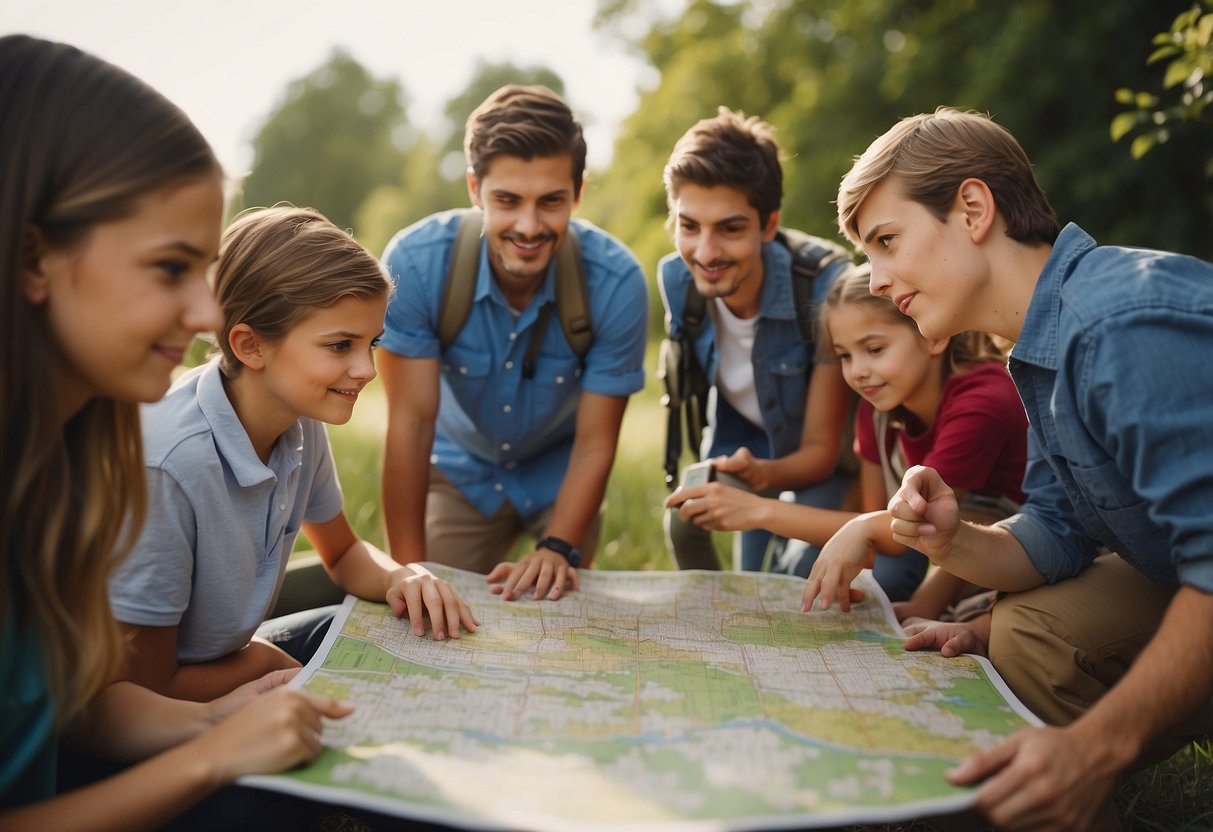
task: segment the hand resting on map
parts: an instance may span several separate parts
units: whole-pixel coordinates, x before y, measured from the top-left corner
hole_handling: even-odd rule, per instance
[[[992,615],[988,612],[966,622],[948,622],[910,617],[901,622],[907,637],[903,645],[905,650],[938,650],[942,656],[949,658],[968,653],[984,656],[988,655],[988,646],[990,635]]]
[[[461,627],[469,633],[477,631],[478,622],[455,588],[418,563],[410,563],[394,571],[386,597],[386,601],[396,616],[402,618],[407,614],[413,633],[418,636],[425,636],[425,615],[429,615],[433,638],[440,641],[446,638],[459,639]]]
[[[503,596],[506,601],[518,600],[528,588],[533,586],[532,600],[540,600],[546,597],[551,600],[558,600],[566,588],[577,591],[579,584],[577,569],[571,566],[565,556],[550,550],[543,549],[525,554],[516,563],[504,562],[497,564],[486,577],[486,582],[492,585],[492,592]]]

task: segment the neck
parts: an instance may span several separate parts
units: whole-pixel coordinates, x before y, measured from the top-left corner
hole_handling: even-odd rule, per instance
[[[1052,246],[1045,244],[1029,245],[1017,242],[1004,235],[999,243],[1003,250],[997,253],[996,265],[991,276],[991,296],[983,306],[985,310],[980,319],[971,329],[988,332],[1002,337],[1012,342],[1018,341],[1025,317],[1041,273],[1052,252]]]
[[[267,397],[261,389],[260,378],[256,372],[246,367],[234,380],[223,376],[223,386],[236,414],[251,442],[257,456],[263,464],[268,464],[274,445],[278,439],[298,417],[298,415],[275,410],[265,404]]]
[[[942,401],[946,380],[944,373],[944,360],[942,356],[933,356],[931,362],[931,366],[922,383],[909,398],[902,402],[901,408],[915,418],[921,425],[924,431],[930,429],[933,425]]]

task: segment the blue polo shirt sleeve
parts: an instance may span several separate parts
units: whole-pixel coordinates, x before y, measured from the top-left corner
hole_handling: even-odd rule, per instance
[[[628,396],[644,387],[644,360],[648,313],[648,294],[644,274],[637,260],[621,243],[598,229],[581,232],[582,255],[586,267],[593,340],[586,357],[581,386],[584,391],[606,396]]]
[[[197,524],[193,505],[175,478],[160,467],[147,467],[148,505],[147,516],[138,541],[127,558],[114,573],[108,585],[113,618],[124,623],[141,626],[177,626],[189,605],[193,583],[193,570],[197,539]]]

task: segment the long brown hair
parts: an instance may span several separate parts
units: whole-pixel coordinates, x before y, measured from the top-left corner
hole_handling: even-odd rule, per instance
[[[65,412],[64,379],[70,367],[47,321],[45,307],[28,303],[21,288],[24,270],[34,257],[33,240],[39,236],[51,249],[81,245],[95,225],[129,216],[137,199],[150,191],[215,173],[219,166],[202,134],[176,106],[129,73],[70,46],[16,34],[0,39],[0,218],[0,255],[3,271],[0,329],[3,355],[0,368],[0,462],[3,466],[3,509],[0,513],[0,639],[36,642],[60,725],[79,714],[114,674],[121,660],[122,643],[108,604],[107,585],[110,572],[128,550],[145,514],[146,496],[137,404],[95,397],[74,414]]]

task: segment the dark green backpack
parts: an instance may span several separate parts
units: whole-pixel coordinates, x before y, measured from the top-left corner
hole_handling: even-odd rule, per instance
[[[684,445],[684,428],[687,445],[698,459],[700,439],[707,424],[707,402],[709,386],[705,371],[696,360],[693,345],[700,332],[706,311],[706,301],[690,280],[687,284],[682,331],[676,340],[668,336],[661,342],[657,375],[665,385],[661,403],[668,411],[666,452],[663,465],[667,487],[672,491],[678,484],[678,465]],[[798,323],[809,354],[814,352],[814,322],[813,283],[829,266],[840,261],[850,264],[853,260],[846,249],[834,242],[794,229],[780,229],[775,239],[792,253],[792,284]]]
[[[479,265],[483,216],[478,209],[467,209],[462,212],[456,234],[439,313],[438,332],[441,350],[445,351],[466,324],[471,308]],[[576,231],[570,226],[566,239],[556,256],[556,272],[555,302],[566,339],[576,355],[583,361],[593,337],[583,265]],[[523,364],[523,377],[533,378],[535,360],[552,312],[553,304],[548,303],[541,308]]]

